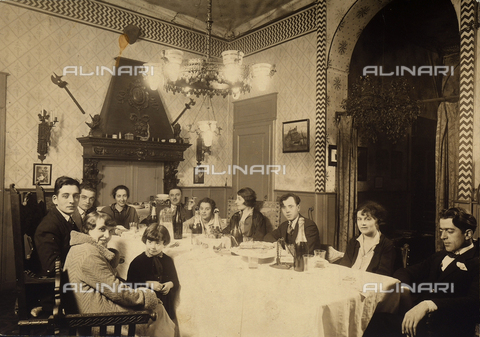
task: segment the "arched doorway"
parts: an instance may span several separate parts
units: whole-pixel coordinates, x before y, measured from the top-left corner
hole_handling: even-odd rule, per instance
[[[389,212],[388,227],[381,230],[400,246],[407,242],[411,247],[410,259],[412,263],[434,252],[435,247],[436,213],[436,194],[440,193],[436,188],[436,159],[442,153],[436,153],[437,129],[437,113],[440,117],[439,125],[445,122],[443,116],[445,107],[451,111],[451,116],[458,116],[458,104],[460,35],[455,11],[450,0],[424,0],[412,2],[394,0],[380,11],[366,26],[358,40],[353,52],[349,70],[349,87],[357,84],[362,75],[368,74],[381,91],[391,90],[391,84],[403,79],[411,89],[410,94],[413,99],[419,102],[420,114],[417,119],[398,141],[392,141],[385,135],[380,135],[377,141],[370,141],[368,136],[359,132],[359,157],[357,171],[357,193],[358,205],[367,200],[374,200],[384,205]],[[451,199],[456,194],[451,191]]]
[[[340,22],[329,44],[327,75],[328,79],[327,94],[331,97],[332,92],[338,97],[346,98],[348,87],[344,84],[349,82],[348,76],[350,69],[351,56],[354,48],[365,27],[375,15],[388,5],[391,1],[383,3],[375,1],[361,0],[354,3],[346,12]],[[460,124],[473,123],[473,99],[467,98],[473,95],[473,71],[472,67],[473,61],[473,53],[469,56],[467,50],[473,50],[473,32],[468,28],[474,20],[474,7],[470,2],[462,1],[461,6],[462,17],[460,26],[461,38],[460,55],[468,66],[462,62],[461,75],[467,82],[467,76],[472,77],[467,86],[461,83],[460,94]],[[353,210],[357,203],[357,189],[343,186],[339,187],[338,181],[356,183],[357,168],[355,159],[355,164],[350,165],[354,170],[355,179],[346,175],[337,169],[337,192],[338,220],[336,232],[336,241],[337,247],[343,250],[349,238],[353,236],[355,230],[351,215]],[[461,159],[459,159],[460,176],[465,175],[466,179],[472,179],[472,146],[466,149],[465,160],[470,164],[461,169]],[[327,114],[332,117],[342,108],[338,99],[327,108]],[[470,131],[460,135],[461,139],[471,140],[474,132]],[[357,153],[357,144],[353,145],[351,151],[356,159]],[[463,192],[460,181],[458,194],[460,198]],[[460,6],[456,6],[455,11],[459,19]],[[337,154],[341,155],[341,143]]]

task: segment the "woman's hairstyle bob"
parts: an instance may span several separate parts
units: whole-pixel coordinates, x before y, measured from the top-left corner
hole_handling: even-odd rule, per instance
[[[380,226],[385,225],[386,223],[387,216],[387,212],[385,208],[381,205],[373,201],[366,201],[360,205],[354,213],[354,218],[356,222],[358,212],[361,212],[361,214],[365,214],[369,215],[375,219],[377,220],[377,224]]]
[[[116,227],[116,223],[108,214],[101,212],[94,211],[88,214],[87,214],[82,230],[83,233],[88,234],[89,231],[94,229],[96,228],[96,224],[99,219],[103,219],[105,221],[105,225],[108,227]]]
[[[145,245],[147,240],[160,242],[163,241],[163,243],[166,247],[170,242],[171,238],[169,233],[166,227],[160,224],[154,223],[156,224],[152,224],[146,228],[144,234],[143,232],[142,241]]]
[[[215,208],[216,208],[216,204],[214,200],[210,198],[206,197],[202,199],[198,202],[198,206],[199,208],[202,203],[206,203],[210,204],[212,211],[212,215]]]
[[[240,189],[237,193],[237,195],[241,196],[245,201],[244,200],[244,205],[248,207],[254,207],[256,203],[256,195],[255,191],[248,187],[247,187]]]
[[[117,191],[121,189],[125,190],[127,195],[127,197],[128,199],[130,195],[129,191],[129,188],[127,186],[123,185],[119,185],[117,186],[112,190],[112,194],[113,198],[115,198]]]

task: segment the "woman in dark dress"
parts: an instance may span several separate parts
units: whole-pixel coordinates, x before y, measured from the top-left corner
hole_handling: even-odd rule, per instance
[[[254,207],[256,203],[256,193],[250,188],[246,187],[241,189],[237,192],[237,198],[235,202],[239,210],[239,211],[232,215],[229,225],[221,231],[225,234],[229,234],[233,236],[239,245],[243,241],[243,237],[252,237],[254,241],[262,241],[266,233],[266,221],[262,213],[256,210]]]
[[[351,239],[347,246],[344,257],[339,262],[339,264],[349,267],[379,274],[390,276],[394,273],[395,251],[393,242],[387,238],[380,232],[379,227],[385,225],[385,222],[387,213],[384,207],[372,201],[367,201],[359,207],[354,214],[358,228],[361,233],[359,237]]]
[[[147,283],[147,286],[154,290],[157,296],[161,301],[171,319],[175,319],[174,303],[175,295],[179,287],[179,282],[175,266],[172,258],[163,253],[164,248],[170,243],[170,236],[168,230],[163,225],[157,224],[151,224],[145,231],[141,239],[145,244],[145,252],[137,256],[131,263],[128,271],[127,282],[130,282],[134,288],[136,282],[140,287]]]
[[[109,215],[113,218],[117,224],[129,229],[131,223],[139,224],[139,217],[136,211],[136,209],[128,205],[127,203],[129,196],[129,188],[123,185],[118,185],[113,189],[112,194],[113,198],[117,201],[115,203],[105,207],[100,211]]]

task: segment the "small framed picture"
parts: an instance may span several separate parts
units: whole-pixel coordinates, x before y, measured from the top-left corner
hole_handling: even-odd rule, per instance
[[[331,166],[337,166],[337,146],[335,145],[329,145],[328,148],[328,165]]]
[[[33,185],[39,184],[40,185],[51,185],[52,179],[52,164],[42,164],[34,163],[33,166]]]
[[[303,120],[298,120],[286,122],[283,123],[282,139],[283,147],[283,153],[305,152],[309,152],[309,141],[310,137],[309,126],[309,119],[305,119]]]
[[[202,170],[194,168],[193,173],[194,173],[194,177],[193,180],[194,184],[204,184],[204,172],[203,168]]]

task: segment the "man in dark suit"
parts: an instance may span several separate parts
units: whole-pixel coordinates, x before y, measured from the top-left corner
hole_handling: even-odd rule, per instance
[[[72,215],[77,207],[79,199],[80,185],[78,181],[69,177],[63,176],[56,179],[52,201],[56,207],[48,212],[37,228],[35,234],[35,243],[40,259],[42,270],[42,274],[46,276],[54,276],[55,270],[55,261],[58,257],[64,262],[70,246],[70,232],[73,230],[79,231],[72,218]]]
[[[278,228],[265,235],[264,241],[271,242],[276,242],[278,239],[283,238],[287,244],[295,244],[301,238],[302,234],[299,237],[299,219],[304,218],[304,232],[306,238],[309,254],[313,254],[314,250],[320,248],[320,241],[318,227],[312,220],[305,218],[300,214],[300,205],[301,199],[296,195],[292,193],[288,193],[281,196],[279,200],[282,212],[287,220],[278,226]]]
[[[183,222],[193,217],[194,213],[193,212],[193,208],[195,205],[193,198],[190,198],[189,202],[186,206],[181,203],[182,197],[182,191],[179,187],[175,187],[169,191],[169,197],[171,205],[177,207],[179,212],[180,212],[180,216]],[[162,216],[160,209],[157,209],[157,220]]]
[[[445,249],[434,254],[421,263],[405,268],[399,269],[393,276],[416,290],[412,292],[412,298],[413,307],[405,313],[404,317],[374,317],[366,331],[365,336],[400,336],[404,334],[411,336],[433,336],[437,337],[458,336],[474,336],[475,325],[479,318],[480,299],[479,294],[479,262],[478,251],[471,240],[478,224],[476,219],[461,208],[451,208],[441,212],[439,225],[441,236]],[[419,289],[419,284],[425,290]],[[387,328],[384,322],[389,322]]]
[[[72,215],[72,217],[79,230],[82,231],[83,225],[87,214],[94,210],[93,206],[95,202],[96,198],[96,189],[91,185],[87,183],[82,183],[80,186],[80,193],[79,202],[77,207]]]
[[[48,212],[39,225],[36,230],[34,238],[35,244],[41,264],[41,275],[52,277],[55,275],[55,262],[58,257],[61,261],[63,266],[66,256],[70,248],[70,232],[74,230],[78,231],[72,216],[77,207],[79,200],[80,185],[78,181],[69,177],[63,176],[56,179],[52,201],[56,207]],[[37,317],[43,311],[47,316],[52,313],[54,302],[54,297],[53,288],[50,288],[38,295],[39,306],[32,309],[31,315]]]

